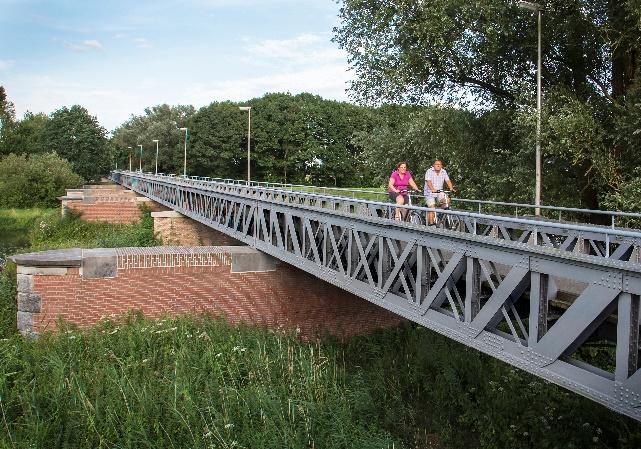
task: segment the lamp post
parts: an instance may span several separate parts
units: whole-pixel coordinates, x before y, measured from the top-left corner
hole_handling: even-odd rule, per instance
[[[239,110],[244,112],[248,112],[248,124],[247,147],[247,180],[248,186],[251,181],[250,162],[250,149],[251,127],[251,106],[240,106]]]
[[[140,144],[139,147],[140,145],[140,171],[142,174],[142,163],[143,149],[143,145]]]
[[[128,146],[129,152],[129,170],[131,173],[132,169],[132,147],[130,146]]]
[[[184,128],[179,128],[179,130],[185,131],[185,135],[184,152],[184,168],[183,177],[186,177],[186,170],[187,154],[187,150],[188,132],[188,128],[186,127],[182,127]]]
[[[538,17],[537,60],[537,114],[536,137],[536,161],[535,184],[535,214],[540,216],[541,192],[541,118],[542,103],[541,90],[542,52],[541,36],[542,34],[542,16],[543,8],[541,4],[525,1],[519,1],[518,6],[525,9],[536,12]]]
[[[156,143],[156,152],[155,169],[155,173],[157,176],[158,172],[158,162],[159,144],[159,140],[155,139],[156,140],[151,140]]]

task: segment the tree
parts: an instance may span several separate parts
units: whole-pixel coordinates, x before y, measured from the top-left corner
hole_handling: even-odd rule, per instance
[[[228,102],[215,102],[198,110],[189,122],[189,142],[187,161],[188,173],[193,174],[212,177],[243,179],[246,175],[246,152],[242,145],[246,132],[246,117],[243,117],[236,104]]]
[[[0,85],[0,154],[7,153],[6,147],[7,143],[7,140],[11,133],[15,118],[15,111],[13,103],[8,100],[4,87]]]
[[[387,102],[422,104],[439,100],[453,101],[485,111],[502,111],[495,117],[513,117],[513,122],[498,121],[507,139],[502,142],[502,151],[509,149],[505,156],[511,160],[507,165],[518,166],[518,160],[533,160],[534,100],[529,93],[534,91],[534,62],[536,57],[536,25],[531,13],[518,8],[515,2],[504,0],[473,1],[453,0],[414,1],[410,0],[344,0],[340,14],[341,24],[336,30],[335,40],[348,52],[350,64],[359,77],[352,85],[352,96],[370,105]],[[622,191],[636,169],[624,163],[633,160],[638,151],[616,132],[635,127],[629,103],[639,83],[640,32],[641,2],[632,0],[618,2],[609,0],[550,0],[545,3],[543,45],[544,64],[543,79],[546,93],[544,163],[545,188],[544,201],[574,202],[577,195],[567,192],[562,200],[559,196],[565,180],[572,179],[584,206],[597,207],[599,198]],[[523,173],[526,179],[534,180],[533,174]],[[583,134],[591,124],[594,132]],[[590,136],[589,144],[582,136]]]
[[[91,116],[84,107],[76,105],[70,108],[64,107],[51,114],[50,120],[46,122],[43,132],[43,139],[49,151],[53,151],[70,162],[74,171],[88,181],[96,180],[107,173],[109,168],[110,158],[107,147],[106,130],[100,126],[95,116]]]
[[[156,146],[153,140],[159,140],[159,159],[158,166],[159,172],[170,173],[182,173],[184,142],[184,133],[177,128],[185,127],[188,121],[195,113],[194,107],[182,105],[172,106],[164,104],[144,109],[146,114],[139,116],[133,116],[127,121],[115,129],[111,140],[114,153],[114,159],[118,161],[118,168],[128,167],[130,152],[133,160],[132,167],[139,167],[139,145],[143,144],[143,171],[155,171],[155,154]]]
[[[364,108],[344,103],[329,101],[310,94],[293,95],[281,93],[272,93],[240,103],[252,105],[251,169],[252,179],[298,183],[315,182],[336,185],[358,185],[363,179],[359,157],[361,149],[351,141],[355,131],[362,128],[369,118]],[[187,152],[187,174],[212,177],[244,179],[247,173],[247,116],[238,110],[238,104],[227,101],[212,103],[194,113],[191,107],[171,107],[164,105],[146,110],[146,116],[133,117],[115,131],[112,143],[120,149],[132,146],[134,161],[138,160],[138,143],[146,142],[145,147],[155,150],[152,139],[161,139],[159,170],[164,172],[183,173],[184,133],[176,128],[187,126],[189,130],[189,142]],[[153,157],[148,150],[143,170],[153,169]],[[124,161],[121,156],[119,166],[126,163],[126,153]],[[163,145],[168,145],[169,149],[163,150]],[[171,161],[162,159],[171,156]]]
[[[12,131],[7,137],[5,141],[5,152],[8,153],[23,154],[21,153],[32,154],[47,152],[47,146],[43,134],[46,124],[49,119],[47,115],[43,113],[34,114],[28,111],[23,118],[15,123]]]
[[[65,193],[65,189],[76,187],[82,183],[82,178],[73,172],[70,164],[54,153],[46,153],[28,156],[12,154],[0,159],[0,207],[13,207],[17,208],[38,207],[55,207],[58,203],[57,198]]]

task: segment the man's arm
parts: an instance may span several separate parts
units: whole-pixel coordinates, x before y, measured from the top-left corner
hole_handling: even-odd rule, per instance
[[[450,191],[455,192],[456,190],[453,184],[449,178],[446,181],[446,182],[448,186]]]
[[[433,186],[433,184],[431,180],[428,179],[426,180],[428,189],[432,192],[436,192],[436,191]]]

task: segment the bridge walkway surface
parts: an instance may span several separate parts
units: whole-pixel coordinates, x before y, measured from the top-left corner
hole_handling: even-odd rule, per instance
[[[639,367],[639,341],[641,282],[641,231],[604,226],[456,211],[449,212],[457,217],[457,228],[449,230],[389,220],[390,203],[243,182],[169,176],[114,170],[109,179],[163,205],[384,308],[457,341],[587,397],[641,422],[641,371]],[[583,356],[586,348],[596,344],[605,348],[608,356],[596,362]],[[412,207],[423,214],[429,209]]]

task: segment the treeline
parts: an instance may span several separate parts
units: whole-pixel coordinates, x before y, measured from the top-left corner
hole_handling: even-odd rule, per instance
[[[296,95],[272,93],[240,103],[251,106],[251,172],[253,180],[344,186],[371,186],[373,181],[369,171],[365,171],[363,149],[354,138],[356,132],[372,129],[372,110],[347,103],[327,100],[307,93]],[[178,128],[187,127],[189,136],[187,152],[187,173],[191,175],[245,179],[247,169],[247,138],[248,114],[239,110],[239,104],[225,101],[213,103],[196,111],[190,106],[158,106],[146,109],[144,116],[134,116],[114,131],[113,142],[120,166],[128,165],[129,153],[133,154],[132,168],[139,168],[140,144],[143,145],[143,171],[155,170],[155,139],[159,139],[159,172],[182,173],[185,133]]]
[[[253,180],[346,187],[381,188],[398,161],[406,160],[418,180],[437,157],[443,160],[463,197],[532,203],[534,195],[534,112],[531,108],[505,107],[476,111],[450,106],[385,106],[366,107],[323,99],[315,95],[272,93],[239,104],[252,105],[251,146],[251,171]],[[160,105],[148,108],[142,115],[132,117],[114,130],[110,138],[94,116],[80,106],[59,109],[50,115],[28,113],[22,120],[4,120],[0,140],[0,191],[10,175],[14,176],[13,191],[36,189],[38,181],[48,179],[48,192],[58,192],[81,182],[78,177],[64,176],[51,180],[52,173],[32,174],[27,182],[22,170],[15,170],[18,159],[7,159],[7,154],[22,155],[23,166],[49,152],[66,161],[63,172],[73,172],[85,181],[94,181],[116,168],[140,167],[141,146],[143,171],[155,171],[156,141],[158,140],[158,172],[182,174],[185,134],[180,128],[188,127],[187,175],[245,179],[247,163],[247,113],[238,110],[239,103],[225,101],[212,103],[198,110],[191,106]],[[548,204],[589,207],[597,206],[636,210],[641,202],[641,183],[636,176],[641,169],[636,118],[631,112],[622,112],[614,129],[618,134],[616,154],[611,154],[606,145],[605,131],[586,110],[591,105],[561,97],[548,101],[544,124],[543,202]],[[22,201],[39,197],[34,192],[13,200],[5,203],[17,208]],[[49,195],[49,204],[55,204],[55,196]]]

